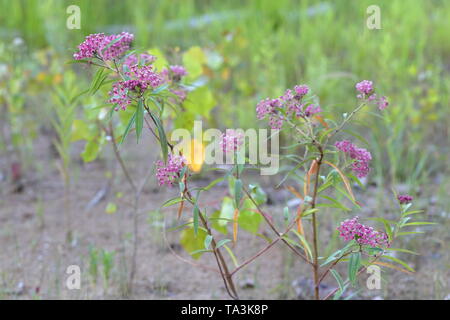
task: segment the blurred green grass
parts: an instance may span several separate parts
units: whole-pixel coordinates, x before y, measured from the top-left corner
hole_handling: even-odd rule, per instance
[[[379,91],[387,95],[392,103],[383,121],[366,114],[361,115],[359,132],[367,138],[375,155],[375,177],[381,185],[385,179],[417,185],[426,180],[431,174],[448,170],[447,163],[450,141],[449,129],[450,49],[448,34],[450,27],[450,2],[441,0],[417,0],[412,3],[399,0],[375,1],[381,8],[382,30],[369,30],[365,25],[367,16],[366,9],[374,1],[268,1],[147,1],[143,0],[127,1],[98,0],[94,1],[21,0],[17,1],[1,0],[0,35],[4,41],[11,41],[16,37],[23,37],[30,52],[45,48],[58,52],[62,63],[70,58],[78,43],[89,33],[129,31],[135,33],[137,46],[142,48],[159,47],[168,52],[177,46],[183,50],[195,45],[216,50],[223,55],[230,75],[213,81],[214,89],[218,96],[218,104],[211,125],[219,125],[214,119],[226,119],[220,125],[249,127],[256,125],[254,118],[254,106],[262,97],[279,95],[286,88],[298,83],[308,83],[319,96],[324,110],[344,112],[351,110],[355,103],[353,86],[356,81],[363,79],[373,79]],[[67,15],[66,9],[71,3],[81,7],[81,30],[69,30],[65,27]],[[372,128],[374,134],[366,135],[367,126]]]

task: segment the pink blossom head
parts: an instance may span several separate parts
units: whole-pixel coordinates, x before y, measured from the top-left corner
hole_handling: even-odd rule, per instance
[[[145,65],[150,64],[156,61],[156,57],[150,54],[146,54],[144,53],[139,55],[133,54],[130,55],[125,59],[124,64],[130,67],[134,65]]]
[[[407,194],[403,195],[400,195],[397,197],[399,202],[401,203],[399,204],[405,204],[409,203],[413,201],[413,197],[409,195],[405,195]]]
[[[372,159],[371,153],[367,150],[363,148],[359,148],[354,144],[347,140],[342,140],[344,141],[339,141],[335,143],[335,147],[339,150],[347,154],[350,158],[354,160],[352,164],[352,169],[358,178],[366,177],[370,170],[369,164]]]
[[[303,98],[309,91],[309,87],[306,85],[297,85],[294,87],[295,95],[296,93],[296,98],[299,99]]]
[[[85,41],[81,43],[78,47],[78,51],[74,55],[74,60],[80,60],[90,58],[97,56],[104,60],[111,60],[119,57],[130,48],[131,43],[134,39],[134,35],[126,32],[121,32],[123,33],[108,36],[102,33],[96,34],[92,34],[86,37]]]
[[[322,111],[319,105],[315,105],[311,104],[305,108],[304,113],[306,117],[311,117],[313,115]]]
[[[388,236],[383,232],[377,231],[370,227],[364,225],[359,222],[359,217],[357,216],[353,218],[343,221],[337,229],[339,232],[340,237],[347,241],[355,240],[358,244],[363,245],[368,245],[372,247],[385,247],[389,246]]]
[[[181,171],[186,165],[187,162],[185,158],[182,156],[171,154],[168,155],[167,164],[160,160],[156,162],[157,169],[156,170],[156,175],[159,185],[162,186],[164,185],[171,186],[180,178],[179,175]]]
[[[359,91],[362,96],[362,97],[366,97],[370,95],[373,91],[373,82],[368,80],[364,80],[354,85],[358,92]]]
[[[243,133],[236,130],[230,129],[226,129],[226,133],[222,134],[220,143],[219,143],[225,153],[228,152],[236,152],[240,147],[243,143],[244,137]]]
[[[171,65],[169,68],[170,70],[174,75],[175,76],[180,78],[187,75],[188,74],[186,70],[183,66],[177,65]]]

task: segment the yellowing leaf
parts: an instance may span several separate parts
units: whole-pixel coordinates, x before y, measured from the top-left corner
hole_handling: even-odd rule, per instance
[[[373,263],[382,266],[383,266],[397,270],[408,274],[412,274],[413,273],[405,269],[400,267],[386,262],[376,261]]]
[[[329,165],[335,169],[338,172],[342,179],[345,186],[353,201],[359,205],[359,204],[356,200],[351,188],[351,186],[348,179],[338,167],[330,162],[326,161],[322,161],[325,163]]]
[[[238,226],[238,222],[239,210],[237,209],[235,209],[233,219],[233,242],[236,243],[237,239]]]

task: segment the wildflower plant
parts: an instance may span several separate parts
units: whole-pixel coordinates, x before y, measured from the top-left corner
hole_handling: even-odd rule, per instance
[[[267,121],[271,128],[288,132],[303,151],[301,155],[295,155],[295,166],[281,182],[300,200],[296,212],[291,212],[287,206],[280,212],[266,212],[263,208],[268,196],[257,183],[244,181],[247,166],[236,162],[228,169],[220,169],[224,175],[203,187],[192,187],[190,181],[195,172],[191,171],[186,159],[181,152],[176,153],[163,125],[163,108],[174,99],[182,101],[186,94],[181,80],[188,74],[183,66],[175,65],[159,70],[154,66],[155,58],[149,55],[140,55],[130,50],[133,36],[126,33],[108,36],[101,34],[88,36],[73,57],[77,60],[98,67],[90,89],[93,94],[103,85],[110,85],[109,97],[104,97],[111,106],[111,115],[133,108],[133,114],[122,137],[122,141],[134,126],[138,140],[145,127],[160,145],[162,158],[156,162],[156,179],[160,186],[175,187],[179,195],[164,202],[163,207],[178,206],[178,218],[190,207],[189,221],[176,228],[181,231],[181,244],[196,260],[204,254],[212,254],[218,266],[212,270],[221,277],[227,292],[231,298],[238,299],[239,295],[234,280],[236,274],[270,250],[278,243],[284,243],[296,257],[311,267],[315,299],[339,298],[350,285],[357,285],[358,276],[371,265],[375,264],[409,273],[415,270],[390,253],[397,251],[407,253],[412,251],[394,247],[398,238],[415,232],[403,229],[429,223],[411,221],[412,216],[421,210],[410,210],[412,198],[406,195],[398,196],[399,213],[397,222],[379,217],[371,219],[384,225],[383,231],[362,223],[359,217],[349,218],[334,228],[342,240],[342,247],[327,257],[320,252],[319,243],[323,234],[318,226],[318,217],[326,206],[341,210],[346,208],[339,200],[332,197],[333,188],[346,196],[356,209],[364,205],[357,201],[353,192],[351,181],[361,184],[359,179],[370,174],[371,152],[351,142],[349,137],[339,138],[356,114],[365,107],[377,106],[381,113],[389,105],[387,98],[376,93],[373,81],[364,80],[356,84],[357,106],[339,122],[326,118],[324,114],[331,114],[333,110],[320,106],[318,99],[307,85],[299,85],[287,90],[280,97],[263,99],[256,106],[256,114],[258,119]],[[238,240],[238,229],[243,229],[257,236],[263,222],[271,231],[271,235],[263,236],[267,244],[257,252],[239,263],[233,249]],[[245,138],[235,130],[227,129],[220,139],[219,144],[224,152],[238,157]],[[211,210],[201,203],[203,193],[214,192],[214,188],[222,181],[228,182],[229,194],[221,198],[221,210]],[[320,284],[330,274],[335,278],[338,288],[326,295],[320,294]],[[300,189],[286,184],[290,175],[303,175],[303,185]],[[348,269],[347,280],[339,274],[336,268],[339,263],[347,263]],[[211,267],[196,263],[195,265],[207,269]],[[232,231],[229,236],[228,225]]]

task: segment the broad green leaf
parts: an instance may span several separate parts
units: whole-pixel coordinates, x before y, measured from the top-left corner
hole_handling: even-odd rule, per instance
[[[98,143],[96,139],[94,139],[87,142],[83,151],[81,154],[81,156],[84,162],[90,162],[96,159],[100,150],[100,144]]]
[[[221,214],[221,211],[217,210],[212,214],[210,215],[209,220],[212,221],[211,226],[214,229],[221,233],[226,235],[227,233],[227,220],[223,220],[220,218]]]
[[[203,228],[199,228],[197,236],[195,235],[194,228],[190,227],[183,230],[180,234],[180,243],[185,250],[192,255],[193,258],[196,259],[200,258],[200,257],[203,252],[195,252],[199,250],[204,250],[204,244],[207,233]]]
[[[94,136],[93,132],[85,121],[77,119],[75,119],[72,124],[71,133],[71,141],[74,142],[80,140],[89,140],[93,138]]]
[[[262,221],[263,221],[263,217],[256,210],[255,206],[251,200],[247,198],[244,201],[238,217],[238,221],[239,227],[245,230],[254,234],[258,233],[259,227]]]
[[[227,219],[231,221],[233,220],[234,210],[233,200],[232,199],[228,197],[224,197],[222,201],[221,209],[219,217],[223,219]],[[221,226],[226,226],[227,224],[227,220],[221,220],[216,223]]]
[[[188,72],[187,79],[191,81],[199,77],[203,72],[203,65],[207,62],[207,58],[205,54],[201,48],[197,46],[194,46],[184,53],[182,58],[183,64],[187,71]]]
[[[214,107],[216,105],[216,101],[210,89],[206,86],[201,86],[190,92],[188,94],[183,106],[189,113],[196,115],[200,115],[208,119],[210,118],[210,112]]]

